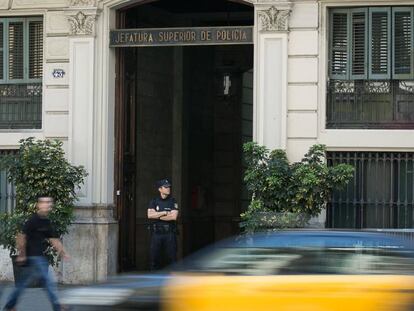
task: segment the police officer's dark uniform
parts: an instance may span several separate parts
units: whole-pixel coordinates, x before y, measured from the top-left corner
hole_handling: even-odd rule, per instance
[[[169,264],[176,261],[177,243],[176,235],[177,233],[176,221],[166,221],[159,219],[150,219],[151,242],[150,249],[150,266],[151,270],[160,269],[163,264]],[[158,212],[178,210],[178,206],[176,200],[170,195],[164,199],[159,195],[150,201],[148,209],[152,209]],[[171,183],[166,179],[157,182],[157,187],[170,187]]]

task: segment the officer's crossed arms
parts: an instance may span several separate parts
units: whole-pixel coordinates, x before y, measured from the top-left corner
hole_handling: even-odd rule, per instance
[[[159,219],[165,221],[176,221],[178,217],[178,210],[164,211],[157,212],[155,209],[148,209],[147,214],[148,219]]]

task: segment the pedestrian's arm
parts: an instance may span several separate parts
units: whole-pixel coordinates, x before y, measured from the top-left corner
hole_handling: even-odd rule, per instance
[[[56,238],[50,238],[49,241],[54,249],[57,251],[58,255],[62,258],[67,258],[69,257],[60,240]]]
[[[16,237],[16,245],[18,253],[18,258],[19,256],[22,260],[23,259],[26,257],[26,235],[23,233],[18,233]]]
[[[166,216],[160,217],[161,220],[166,221],[176,221],[178,217],[178,210],[170,210],[172,211],[168,212]]]
[[[165,211],[158,212],[154,209],[148,209],[147,214],[148,219],[161,219],[162,217],[167,215],[167,212]]]

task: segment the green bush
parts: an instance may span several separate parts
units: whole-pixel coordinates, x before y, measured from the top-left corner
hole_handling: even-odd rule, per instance
[[[34,138],[30,138],[20,141],[20,145],[19,152],[15,155],[6,156],[1,162],[1,168],[7,170],[9,181],[14,184],[16,191],[16,205],[14,211],[10,214],[4,213],[0,214],[0,244],[9,250],[11,255],[16,255],[15,236],[21,230],[24,223],[36,210],[37,196],[44,194],[53,197],[55,201],[50,217],[56,231],[61,236],[66,234],[73,219],[73,210],[76,199],[76,192],[83,183],[87,174],[85,170],[82,166],[73,166],[66,160],[64,152],[62,148],[62,142],[55,140],[34,140]],[[48,256],[52,264],[56,264],[51,248]]]
[[[290,164],[285,151],[281,150],[270,151],[265,147],[252,142],[244,144],[244,152],[246,167],[244,180],[252,198],[251,202],[246,212],[241,215],[241,227],[247,232],[252,232],[273,229],[303,227],[313,216],[317,216],[325,206],[333,190],[342,188],[349,182],[353,175],[353,166],[342,164],[331,167],[326,164],[326,147],[322,145],[316,145],[312,146],[301,162]]]

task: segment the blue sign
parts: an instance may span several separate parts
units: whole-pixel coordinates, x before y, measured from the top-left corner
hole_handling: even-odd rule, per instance
[[[56,78],[63,78],[65,74],[65,71],[62,69],[54,69],[52,73],[53,77]]]

